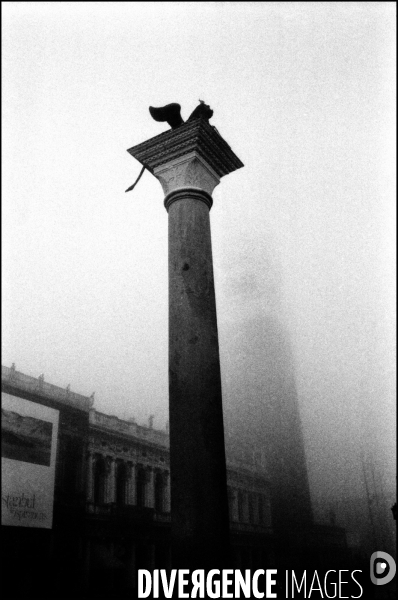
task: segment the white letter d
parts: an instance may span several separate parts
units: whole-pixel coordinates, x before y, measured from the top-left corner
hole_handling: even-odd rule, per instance
[[[151,591],[152,584],[152,580],[151,575],[149,571],[142,569],[138,569],[138,598],[147,598]],[[142,589],[144,582],[143,580],[145,576],[145,590]]]

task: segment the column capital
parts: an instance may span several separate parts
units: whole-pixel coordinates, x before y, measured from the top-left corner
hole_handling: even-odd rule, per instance
[[[172,192],[186,188],[192,188],[205,191],[210,196],[222,177],[242,167],[243,164],[217,130],[204,119],[197,119],[185,123],[176,129],[169,130],[129,149],[128,152],[150,171],[160,182],[166,196]]]
[[[155,168],[153,172],[154,176],[158,179],[162,186],[165,196],[173,192],[189,188],[195,190],[202,190],[211,196],[214,189],[220,182],[220,178],[208,163],[199,155],[197,151],[193,151],[181,157],[176,158],[166,163]]]

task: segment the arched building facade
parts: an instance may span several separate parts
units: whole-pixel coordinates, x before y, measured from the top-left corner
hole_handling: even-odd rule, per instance
[[[45,382],[43,377],[35,378],[2,366],[2,393],[52,408],[59,412],[58,448],[56,453],[53,525],[48,530],[3,526],[3,541],[4,588],[11,587],[15,597],[40,597],[44,599],[131,598],[136,594],[138,569],[171,568],[171,512],[169,438],[168,431],[154,429],[152,418],[147,426],[102,413],[93,408],[93,398],[88,398]],[[227,477],[231,542],[234,566],[238,569],[274,568],[278,560],[278,544],[273,521],[270,482],[261,452],[252,452],[244,457],[233,455],[227,445]],[[341,557],[346,549],[344,530],[337,527],[314,526],[306,532],[306,545],[319,555],[328,548],[337,549]],[[28,575],[23,578],[19,577],[20,564],[24,564],[26,554],[30,556]]]
[[[89,430],[86,453],[86,515],[87,537],[86,541],[87,585],[91,589],[94,585],[104,589],[104,573],[114,571],[119,574],[107,579],[129,587],[136,586],[135,572],[139,568],[167,568],[171,567],[170,542],[171,503],[168,432],[154,429],[151,422],[149,427],[101,413],[92,408],[89,415]],[[228,492],[231,530],[235,563],[247,567],[268,563],[272,558],[272,526],[269,484],[264,468],[259,464],[231,459],[228,464]]]

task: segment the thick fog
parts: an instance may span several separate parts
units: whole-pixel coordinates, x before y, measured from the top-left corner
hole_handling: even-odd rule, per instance
[[[147,171],[131,194],[124,193],[142,168],[125,150],[168,129],[150,118],[148,107],[180,102],[185,120],[202,98],[215,111],[211,121],[246,166],[221,180],[214,193],[211,221],[226,431],[235,452],[247,458],[257,451],[271,473],[283,472],[302,481],[302,494],[309,492],[300,454],[305,453],[314,516],[318,521],[367,524],[371,536],[389,536],[381,524],[394,500],[395,480],[395,6],[388,3],[65,3],[5,3],[3,16],[3,364],[33,376],[43,373],[46,381],[89,396],[95,390],[95,409],[144,423],[154,414],[154,427],[165,428],[168,417],[167,262],[167,218],[160,184]]]

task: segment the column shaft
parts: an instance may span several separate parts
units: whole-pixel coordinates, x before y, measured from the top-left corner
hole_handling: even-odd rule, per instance
[[[106,499],[106,503],[111,503],[115,502],[115,474],[116,476],[115,467],[115,459],[108,456],[107,472]]]
[[[135,464],[128,464],[128,474],[127,497],[127,505],[136,505],[136,468]]]
[[[170,475],[167,471],[164,475],[165,484],[164,491],[164,504],[163,508],[164,512],[169,513],[170,511],[170,497],[171,499],[170,492]]]
[[[94,457],[92,452],[89,452],[87,456],[87,500],[90,502],[94,500],[94,475],[93,471],[94,467]]]
[[[145,499],[145,503],[146,507],[151,508],[155,507],[154,506],[154,476],[155,476],[153,468],[149,468],[146,473],[147,479],[146,484]]]
[[[227,560],[229,528],[219,352],[210,229],[208,194],[196,192],[179,190],[177,199],[172,203],[168,197],[169,215],[169,387],[170,409],[170,462],[172,494],[171,503],[172,510],[173,558],[179,561],[200,563],[207,562],[211,568],[218,568],[223,561]]]

